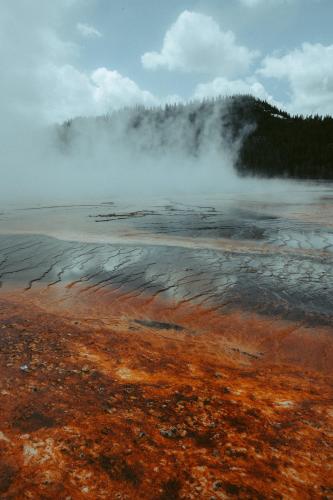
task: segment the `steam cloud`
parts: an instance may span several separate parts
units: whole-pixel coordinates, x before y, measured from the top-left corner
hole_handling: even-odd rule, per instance
[[[163,109],[147,110],[141,108],[124,110],[103,118],[80,118],[71,122],[69,126],[58,129],[57,149],[62,149],[62,160],[69,168],[78,170],[88,177],[98,191],[98,186],[107,186],[109,193],[152,194],[174,194],[195,191],[205,192],[223,190],[238,182],[233,166],[237,153],[239,141],[230,141],[228,130],[221,134],[221,120],[227,112],[222,106],[213,104],[207,109],[195,114],[194,110],[198,105],[179,106],[168,115],[168,111]]]
[[[109,199],[120,194],[135,196],[161,194],[170,195],[192,192],[215,192],[241,190],[245,191],[250,188],[249,182],[238,178],[233,168],[245,129],[236,139],[231,140],[227,128],[221,132],[221,119],[227,116],[228,110],[217,106],[209,107],[209,114],[202,109],[195,125],[191,121],[192,106],[184,107],[179,113],[163,120],[158,119],[159,110],[147,114],[144,110],[132,109],[113,114],[107,119],[82,118],[74,120],[70,127],[61,127],[51,123],[52,111],[66,105],[66,93],[73,93],[68,80],[62,91],[63,101],[54,87],[60,80],[53,81],[53,75],[75,75],[86,84],[86,76],[74,68],[77,46],[66,41],[64,18],[75,27],[75,8],[80,5],[80,0],[59,0],[55,2],[40,0],[12,0],[0,4],[0,56],[5,69],[0,80],[0,139],[1,173],[0,194],[1,204],[36,203],[104,197]],[[147,98],[146,93],[132,86],[134,96]],[[80,113],[78,107],[69,107],[73,116]],[[96,107],[96,114],[100,114],[100,108]],[[77,101],[84,102],[84,95]]]
[[[200,119],[201,135],[200,144],[195,147],[195,129],[189,125],[188,111],[179,114],[175,119],[171,117],[162,124],[150,122],[149,115],[145,115],[139,127],[131,129],[129,125],[138,114],[136,110],[114,114],[107,123],[102,119],[77,119],[69,129],[67,148],[60,137],[59,127],[50,123],[53,108],[64,105],[57,97],[52,76],[57,68],[64,68],[75,59],[76,46],[66,41],[60,27],[66,13],[69,22],[75,19],[75,7],[80,1],[59,0],[55,5],[38,0],[32,5],[29,0],[2,2],[0,9],[0,55],[6,69],[0,81],[1,110],[0,125],[1,180],[0,195],[2,203],[35,203],[56,200],[92,198],[96,196],[110,197],[121,194],[161,193],[170,194],[194,190],[222,189],[237,180],[232,167],[237,151],[237,144],[230,145],[228,139],[222,140],[216,126],[217,110],[209,116],[202,114]],[[73,115],[79,112],[73,107]],[[97,107],[96,114],[101,112]]]

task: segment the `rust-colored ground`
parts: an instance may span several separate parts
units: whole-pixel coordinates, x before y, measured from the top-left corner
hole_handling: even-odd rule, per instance
[[[105,298],[83,294],[70,295],[70,289],[55,291],[7,292],[0,295],[0,457],[0,499],[146,499],[293,498],[298,499],[333,498],[333,429],[332,371],[333,361],[332,330],[246,314],[238,310],[221,315],[214,311],[180,308],[173,304],[133,300],[117,300],[116,293]]]

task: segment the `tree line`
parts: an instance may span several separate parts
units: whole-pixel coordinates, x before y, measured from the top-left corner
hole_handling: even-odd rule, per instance
[[[237,161],[235,167],[241,176],[251,175],[263,177],[282,177],[302,179],[314,179],[333,180],[333,118],[329,116],[312,116],[292,115],[264,101],[249,95],[236,95],[229,97],[221,97],[197,102],[169,104],[162,107],[149,108],[141,106],[121,110],[95,118],[77,118],[66,122],[58,129],[58,136],[63,146],[69,146],[71,139],[71,130],[74,124],[93,121],[99,127],[110,129],[118,122],[125,122],[127,133],[132,134],[149,131],[151,136],[162,130],[167,131],[177,127],[190,130],[191,140],[189,146],[190,154],[196,155],[205,135],[206,139],[208,134],[221,139],[221,143],[226,140],[238,147]],[[165,133],[159,137],[162,146],[172,147]]]

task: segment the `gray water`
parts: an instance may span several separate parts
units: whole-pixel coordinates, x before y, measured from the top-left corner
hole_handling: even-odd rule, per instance
[[[331,186],[312,186],[292,192],[258,193],[175,199],[161,199],[138,201],[110,200],[77,204],[51,204],[47,206],[3,207],[0,217],[0,283],[3,291],[14,286],[23,289],[28,293],[37,286],[49,288],[69,285],[72,292],[105,294],[114,289],[125,298],[151,296],[153,300],[157,297],[223,311],[234,307],[311,323],[333,324],[333,190]]]

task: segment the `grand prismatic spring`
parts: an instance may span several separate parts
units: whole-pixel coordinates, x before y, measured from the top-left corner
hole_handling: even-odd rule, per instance
[[[205,198],[153,200],[149,203],[114,201],[85,204],[2,208],[0,219],[0,397],[1,405],[0,428],[0,498],[110,498],[125,499],[140,498],[165,499],[190,498],[333,498],[332,466],[333,266],[333,189],[328,185],[308,185],[290,193],[210,196]]]

